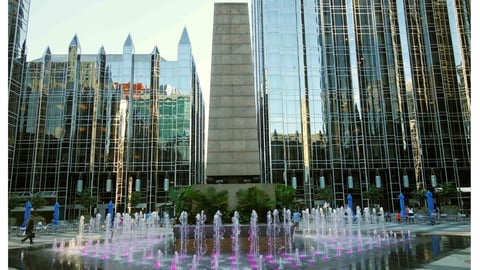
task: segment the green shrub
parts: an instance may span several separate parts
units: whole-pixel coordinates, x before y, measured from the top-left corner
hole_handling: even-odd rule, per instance
[[[440,212],[443,214],[455,215],[458,214],[459,211],[459,207],[454,205],[452,205],[442,206]]]
[[[417,207],[419,208],[414,208],[414,213],[417,214],[424,215],[428,215],[428,208],[424,207]]]
[[[198,193],[193,197],[194,205],[194,213],[199,213],[203,210],[207,218],[206,223],[212,224],[215,215],[219,210],[222,215],[222,223],[230,222],[228,203],[228,191],[225,190],[217,191],[213,187],[209,187],[203,192]]]
[[[239,190],[236,194],[238,201],[238,211],[240,215],[240,223],[246,223],[250,222],[250,218],[253,210],[255,210],[257,214],[258,218],[258,222],[265,223],[267,218],[267,212],[273,210],[275,206],[275,201],[269,198],[269,195],[263,190],[259,189],[256,187],[251,187],[245,190]]]
[[[283,184],[276,184],[275,187],[276,205],[277,209],[292,209],[290,210],[296,209],[297,205],[296,200],[296,189],[295,189],[291,186],[287,186]]]
[[[8,225],[9,227],[17,225],[16,224],[17,218],[15,217],[9,217],[8,221]]]

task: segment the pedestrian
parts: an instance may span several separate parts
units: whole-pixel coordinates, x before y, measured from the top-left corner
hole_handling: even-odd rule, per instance
[[[295,227],[298,227],[299,223],[301,219],[301,214],[297,211],[298,212],[294,212],[293,215],[293,219]]]
[[[391,222],[391,216],[392,214],[388,209],[385,216],[385,221],[390,222]]]
[[[397,212],[396,215],[397,221],[399,225],[401,222],[401,216],[400,212]]]
[[[407,223],[408,225],[409,221],[409,208],[407,205],[404,210],[405,223]]]
[[[413,207],[409,207],[408,210],[409,208],[409,214],[408,212],[409,218],[409,220],[413,225],[415,217],[414,216],[414,211]]]
[[[435,220],[439,214],[437,211],[438,207],[437,209],[434,209],[430,214],[430,221],[432,226],[435,225]]]
[[[27,222],[25,233],[25,237],[21,240],[22,244],[26,239],[28,239],[30,240],[30,244],[33,244],[34,232],[34,223],[33,214],[31,214],[29,219]]]

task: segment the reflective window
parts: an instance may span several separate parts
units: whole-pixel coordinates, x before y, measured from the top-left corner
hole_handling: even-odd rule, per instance
[[[268,91],[268,118],[264,124],[269,127],[261,136],[271,143],[261,150],[271,153],[270,160],[264,168],[269,182],[282,183],[294,176],[298,179],[303,198],[310,196],[307,187],[303,187],[303,176],[318,179],[321,174],[327,179],[327,184],[334,192],[334,204],[342,205],[348,192],[359,202],[367,205],[369,199],[362,195],[373,183],[378,174],[385,183],[382,187],[385,196],[383,204],[394,210],[399,191],[408,194],[416,189],[431,188],[430,176],[434,175],[443,182],[455,180],[456,186],[470,186],[470,128],[470,47],[469,4],[464,1],[350,1],[291,1],[253,0],[253,14],[264,14],[253,18],[253,24],[261,26],[255,28],[254,39],[262,37],[262,43],[254,47],[254,58],[259,67],[256,68],[257,91]],[[401,181],[406,174],[411,184],[406,188]],[[309,149],[296,155],[291,151],[293,144],[295,149]],[[353,189],[346,184],[349,175],[354,181]],[[312,195],[318,190],[318,183],[313,180]],[[268,85],[267,89],[261,89],[259,85]],[[468,203],[467,199],[458,201]]]

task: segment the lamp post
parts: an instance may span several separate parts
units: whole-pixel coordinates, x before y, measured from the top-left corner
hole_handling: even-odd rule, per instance
[[[108,198],[110,201],[111,203],[112,199],[111,195],[112,187],[112,182],[111,173],[108,173],[107,178],[105,191],[106,191]],[[108,214],[108,209],[107,212]],[[108,205],[107,206],[108,208]],[[105,215],[106,217],[106,214]]]
[[[168,192],[169,188],[169,180],[167,175],[164,180],[164,191],[167,192]]]
[[[457,192],[457,203],[460,208],[463,209],[463,201],[461,198],[461,193],[459,179],[458,169],[457,160],[459,159],[455,158],[453,160],[454,170],[455,180],[455,184]]]
[[[82,192],[83,190],[83,177],[81,172],[77,180],[77,185],[76,189],[75,200],[77,200],[77,194]],[[76,208],[77,208],[77,202],[75,202],[74,205],[74,209]],[[79,216],[81,213],[81,208],[79,208]],[[75,210],[74,210],[74,214],[75,214]]]
[[[404,170],[403,175],[403,184],[404,188],[408,188],[409,186],[409,178],[407,173],[406,170]]]
[[[291,180],[292,187],[295,189],[297,189],[297,179],[295,175],[294,175]]]
[[[141,187],[141,183],[140,176],[137,174],[135,185],[135,191],[138,192],[140,191]]]
[[[77,181],[77,189],[76,189],[78,193],[81,193],[83,190],[83,177],[81,173],[80,173],[79,177]]]
[[[349,174],[347,178],[348,187],[349,189],[353,189],[354,185],[353,184],[353,175],[352,177],[351,172],[349,169]]]
[[[437,187],[437,183],[436,174],[435,176],[434,171],[432,167],[431,174],[431,185],[433,188]]]
[[[321,175],[319,179],[319,185],[320,189],[325,189],[325,178],[323,173],[323,169],[321,172]]]
[[[164,211],[168,210],[167,209],[168,198],[169,184],[169,180],[168,173],[165,173],[164,183],[165,201]],[[173,213],[175,217],[176,214],[176,204],[173,208]],[[175,188],[174,186],[174,190],[175,192]]]
[[[110,193],[112,189],[112,184],[111,175],[112,174],[108,173],[106,184],[106,192],[109,193]]]
[[[378,169],[376,170],[375,183],[377,188],[381,188],[381,177],[379,173]]]

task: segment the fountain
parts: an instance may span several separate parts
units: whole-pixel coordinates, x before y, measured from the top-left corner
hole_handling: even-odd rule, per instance
[[[235,211],[233,216],[232,219],[232,232],[231,236],[232,242],[232,248],[231,265],[238,265],[239,262],[238,259],[240,255],[240,245],[239,238],[241,230],[240,225],[239,219],[239,215],[238,211]]]
[[[206,245],[204,232],[205,230],[205,225],[206,217],[203,210],[201,213],[196,215],[195,239],[195,247],[196,252],[195,252],[197,263],[199,262],[206,251]]]
[[[181,226],[181,241],[180,245],[181,245],[180,251],[180,255],[183,257],[185,257],[187,253],[188,233],[188,214],[186,211],[182,211],[182,212],[180,215],[179,219]]]
[[[203,211],[195,215],[195,224],[188,225],[188,212],[182,212],[179,217],[179,223],[173,227],[169,224],[168,215],[163,215],[163,222],[158,221],[159,214],[155,212],[148,216],[141,212],[133,215],[116,213],[113,223],[108,213],[105,220],[104,232],[100,231],[98,215],[94,217],[95,223],[91,230],[83,231],[80,225],[77,237],[70,240],[55,241],[51,249],[57,260],[75,260],[86,266],[97,266],[101,268],[128,269],[251,269],[308,269],[329,268],[360,263],[367,258],[387,258],[391,252],[410,251],[415,237],[409,232],[399,232],[387,231],[382,217],[383,209],[379,209],[380,216],[375,212],[364,209],[363,213],[357,209],[354,216],[350,208],[317,208],[303,210],[301,223],[295,229],[289,209],[268,211],[266,224],[258,224],[258,214],[254,209],[251,213],[249,224],[240,224],[240,215],[236,210],[233,214],[230,224],[222,224],[222,213],[218,211],[207,225],[207,217]]]

